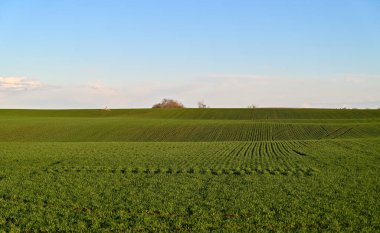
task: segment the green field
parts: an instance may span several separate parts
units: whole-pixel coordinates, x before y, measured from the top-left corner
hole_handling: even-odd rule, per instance
[[[198,232],[211,231],[286,232],[293,231],[380,232],[380,110],[285,109],[138,109],[110,111],[94,110],[0,110],[0,231],[30,232],[79,231],[107,232],[144,231],[189,231]]]

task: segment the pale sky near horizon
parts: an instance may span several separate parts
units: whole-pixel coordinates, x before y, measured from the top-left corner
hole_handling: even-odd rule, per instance
[[[189,0],[185,1],[171,0],[109,0],[71,0],[59,1],[37,0],[0,0],[0,108],[101,108],[107,106],[111,108],[132,108],[149,107],[163,98],[173,98],[183,102],[188,107],[195,107],[197,102],[201,100],[212,107],[245,107],[251,104],[261,107],[311,107],[338,108],[342,107],[369,108],[380,108],[380,0],[322,0],[316,1],[294,0],[285,1],[275,0]]]

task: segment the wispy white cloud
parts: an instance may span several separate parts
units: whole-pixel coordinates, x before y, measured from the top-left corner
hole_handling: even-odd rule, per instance
[[[248,74],[241,74],[237,73],[233,74],[234,73],[212,73],[210,74],[202,75],[202,78],[211,79],[215,79],[234,80],[248,80],[263,81],[267,80],[267,78],[263,76]]]
[[[176,98],[188,107],[196,107],[196,103],[202,100],[212,107],[245,107],[252,104],[261,107],[320,107],[337,108],[341,107],[374,108],[380,107],[380,77],[364,75],[337,75],[333,77],[310,78],[269,77],[246,74],[204,74],[192,78],[167,81],[139,81],[113,85],[104,80],[100,80],[85,84],[60,86],[60,88],[53,88],[54,86],[44,84],[43,88],[39,88],[42,84],[34,79],[34,83],[27,79],[22,81],[27,84],[18,86],[14,83],[20,83],[18,79],[11,81],[7,80],[8,89],[21,90],[36,89],[32,92],[21,91],[16,95],[12,95],[7,92],[0,92],[0,108],[101,108],[107,106],[111,108],[135,108],[144,107],[148,108],[163,98]]]
[[[117,94],[119,90],[117,89],[119,88],[111,87],[111,86],[106,84],[103,82],[98,80],[84,85],[85,88],[89,88],[89,89],[94,91],[98,93],[104,93],[113,94]]]
[[[374,82],[379,83],[380,81],[380,75],[376,75],[358,74],[353,74],[347,73],[345,74],[339,74],[332,80],[335,82],[342,82],[354,84],[361,84],[372,83]]]
[[[24,91],[36,89],[42,87],[42,83],[36,80],[31,79],[24,77],[0,77],[0,90],[5,91]]]

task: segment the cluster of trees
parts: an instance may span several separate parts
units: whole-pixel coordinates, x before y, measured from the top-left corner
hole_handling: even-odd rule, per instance
[[[160,102],[153,105],[152,108],[185,108],[185,106],[180,102],[176,100],[170,99],[165,98]],[[198,108],[210,108],[202,101],[197,102]],[[252,104],[253,105],[249,105],[248,108],[256,108],[256,106]]]
[[[185,106],[180,102],[176,100],[171,99],[167,99],[165,98],[160,102],[153,105],[152,108],[185,108]],[[208,108],[208,107],[203,101],[199,101],[198,103],[198,107],[201,108]]]
[[[181,103],[175,100],[171,99],[163,99],[161,102],[153,105],[152,108],[184,108],[184,105]]]

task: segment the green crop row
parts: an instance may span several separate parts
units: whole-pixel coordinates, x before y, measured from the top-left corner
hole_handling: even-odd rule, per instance
[[[58,167],[109,167],[113,168],[122,167],[132,169],[132,168],[157,169],[165,169],[174,168],[178,171],[187,171],[191,168],[195,168],[199,170],[210,169],[218,171],[226,170],[239,169],[247,171],[255,171],[260,172],[269,171],[269,173],[278,171],[281,172],[305,171],[310,168],[305,161],[306,152],[302,152],[304,147],[309,143],[302,143],[295,141],[280,141],[276,142],[217,142],[211,143],[199,142],[171,143],[161,142],[151,143],[147,142],[137,143],[114,142],[108,143],[27,143],[0,143],[3,149],[0,153],[5,163],[11,158],[9,162],[14,161],[15,157],[20,157],[20,159],[31,166],[35,164],[48,169],[54,169]]]
[[[317,171],[312,168],[300,169],[301,168],[287,170],[279,168],[273,169],[264,169],[258,168],[252,169],[248,168],[224,169],[202,168],[197,167],[184,169],[172,168],[145,168],[141,167],[127,168],[119,167],[115,168],[111,167],[98,167],[82,166],[70,167],[64,166],[66,167],[61,167],[47,168],[43,171],[52,173],[75,172],[97,172],[102,173],[106,172],[118,174],[127,174],[125,175],[142,173],[149,174],[202,174],[225,175],[249,175],[258,174],[283,175],[287,176],[290,175],[294,175],[298,176],[301,175],[310,176]]]
[[[100,118],[121,117],[150,118],[171,119],[210,119],[215,120],[219,119],[234,120],[248,120],[293,119],[367,119],[380,118],[380,110],[333,109],[297,109],[275,108],[237,109],[221,109],[211,108],[209,109],[114,109],[110,111],[103,111],[99,109],[85,110],[9,110],[0,110],[0,116],[11,117],[96,117]]]
[[[5,141],[9,142],[22,141],[58,142],[67,141],[75,142],[116,141],[222,141],[266,141],[289,140],[304,140],[344,138],[358,138],[375,137],[380,134],[380,124],[336,123],[323,124],[309,123],[290,123],[237,121],[181,120],[141,119],[117,118],[62,118],[50,118],[4,119],[0,118],[0,141]]]

